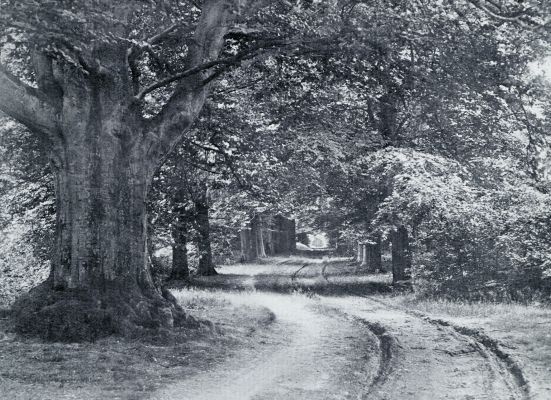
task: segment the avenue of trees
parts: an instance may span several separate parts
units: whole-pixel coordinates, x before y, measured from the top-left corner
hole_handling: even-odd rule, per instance
[[[382,269],[382,252],[392,252],[394,283],[412,280],[414,290],[433,295],[524,299],[535,293],[544,296],[551,292],[551,222],[547,158],[550,100],[549,83],[536,75],[534,65],[550,51],[551,15],[546,2],[455,0],[431,1],[282,0],[269,2],[237,0],[161,1],[0,0],[0,109],[4,114],[0,127],[0,228],[7,233],[0,243],[5,250],[0,265],[8,275],[20,264],[30,266],[23,274],[46,280],[13,304],[18,331],[57,340],[90,339],[115,332],[130,335],[192,323],[155,276],[158,248],[171,247],[169,280],[190,278],[189,243],[194,242],[197,275],[215,275],[215,259],[271,230],[262,216],[290,215],[309,230],[324,231],[352,257],[357,255],[371,272]],[[258,233],[247,238],[247,228]]]

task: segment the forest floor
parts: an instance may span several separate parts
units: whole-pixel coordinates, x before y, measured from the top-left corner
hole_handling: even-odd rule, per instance
[[[366,274],[346,260],[285,259],[279,258],[257,263],[221,267],[219,276],[194,279],[194,287],[173,290],[183,306],[194,316],[211,321],[214,325],[205,324],[201,330],[182,332],[182,341],[166,344],[126,341],[111,337],[92,344],[47,344],[31,339],[21,339],[11,334],[7,320],[0,321],[0,399],[103,399],[216,400],[387,399],[477,399],[551,399],[551,310],[545,307],[496,304],[462,304],[449,302],[418,300],[411,294],[391,291],[390,276]]]

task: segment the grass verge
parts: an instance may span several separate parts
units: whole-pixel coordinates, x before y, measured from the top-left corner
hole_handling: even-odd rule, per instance
[[[207,292],[191,290],[181,290],[174,293],[184,308],[193,316],[210,321],[198,329],[180,331],[177,339],[169,343],[152,340],[144,341],[130,341],[115,337],[106,338],[93,343],[77,343],[73,344],[47,343],[34,339],[17,337],[12,333],[9,318],[0,318],[0,392],[2,398],[17,400],[38,399],[137,399],[148,398],[151,393],[162,386],[204,370],[224,361],[240,348],[257,346],[261,336],[255,334],[268,326],[273,319],[273,314],[266,309],[258,306],[239,304]]]

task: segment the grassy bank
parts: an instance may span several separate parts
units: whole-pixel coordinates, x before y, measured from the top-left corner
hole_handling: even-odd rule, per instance
[[[256,347],[274,317],[266,308],[244,304],[237,304],[223,297],[204,292],[183,290],[174,292],[183,307],[193,316],[207,321],[198,329],[180,331],[174,340],[166,342],[151,338],[145,341],[129,341],[114,337],[100,340],[95,343],[62,344],[58,343],[44,343],[35,339],[17,337],[12,333],[9,320],[5,318],[0,321],[0,397],[13,400],[24,399],[136,399],[147,398],[149,394],[160,387],[194,373],[199,372],[225,360],[241,347]]]

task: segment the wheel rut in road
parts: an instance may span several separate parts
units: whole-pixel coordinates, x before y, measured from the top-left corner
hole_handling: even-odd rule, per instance
[[[491,339],[461,328],[452,326],[444,321],[433,320],[423,315],[414,315],[367,296],[365,297],[325,299],[346,314],[377,324],[385,329],[386,334],[391,336],[397,345],[393,347],[392,372],[381,385],[375,386],[367,398],[372,399],[458,399],[525,400],[530,399],[529,387],[518,365],[501,350],[497,351]]]
[[[438,399],[467,400],[530,400],[530,390],[520,366],[502,350],[497,342],[477,331],[392,306],[377,296],[327,296],[262,293],[254,291],[257,278],[252,273],[246,283],[253,291],[241,296],[256,304],[268,307],[277,317],[268,338],[262,346],[242,350],[231,360],[189,377],[159,393],[155,399],[228,400],[295,400],[358,399],[381,400],[434,400]],[[326,263],[301,263],[288,272],[291,285],[299,279],[323,279],[329,286],[333,278]]]

